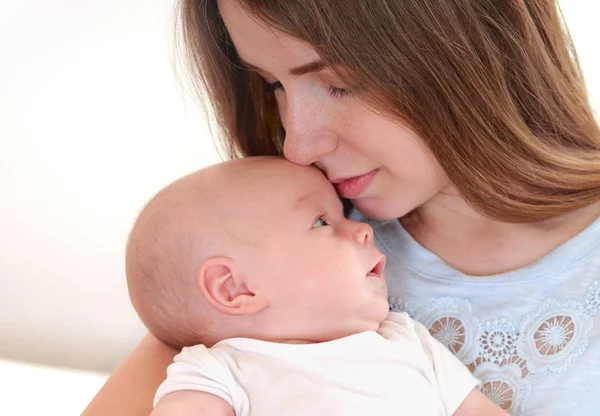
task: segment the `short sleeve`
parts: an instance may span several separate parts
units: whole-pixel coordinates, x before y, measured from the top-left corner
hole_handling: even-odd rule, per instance
[[[471,374],[467,367],[442,344],[432,336],[424,326],[410,318],[406,313],[392,313],[387,317],[379,331],[385,338],[393,340],[395,331],[409,331],[412,340],[419,342],[432,364],[439,393],[447,414],[452,415],[467,396],[474,388],[480,386],[481,382]]]
[[[201,345],[184,348],[181,353],[174,357],[174,361],[167,369],[167,378],[160,386],[154,398],[154,408],[162,398],[168,394],[179,391],[194,391],[210,393],[219,397],[226,401],[231,407],[235,409],[232,395],[232,388],[233,378],[228,368],[214,356],[211,350]]]

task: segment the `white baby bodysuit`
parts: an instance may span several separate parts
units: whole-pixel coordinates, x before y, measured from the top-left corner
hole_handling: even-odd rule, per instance
[[[458,359],[428,333],[426,329],[403,313],[390,313],[377,332],[369,331],[328,342],[312,344],[281,344],[245,338],[226,339],[209,348],[199,345],[183,349],[168,369],[168,376],[156,394],[155,405],[167,394],[178,391],[199,391],[214,394],[229,403],[237,416],[259,416],[280,415],[291,416],[322,415],[326,416],[379,415],[452,415],[471,390],[481,384]]]

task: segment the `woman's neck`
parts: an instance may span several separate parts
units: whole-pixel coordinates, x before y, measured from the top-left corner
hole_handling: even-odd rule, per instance
[[[593,205],[553,219],[535,223],[516,224],[503,222],[485,217],[471,208],[454,190],[448,190],[438,195],[416,210],[400,220],[403,226],[412,237],[422,245],[445,261],[449,265],[466,274],[474,276],[487,276],[522,268],[536,261],[576,235],[592,223],[600,214],[600,202]]]

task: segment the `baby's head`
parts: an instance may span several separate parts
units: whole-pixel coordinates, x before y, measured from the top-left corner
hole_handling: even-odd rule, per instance
[[[225,338],[246,337],[278,342],[321,342],[376,328],[388,313],[387,290],[383,274],[384,256],[374,247],[371,226],[347,220],[334,188],[317,168],[298,166],[279,158],[260,157],[238,160],[215,165],[181,178],[158,193],[142,211],[131,233],[127,248],[126,269],[131,300],[141,319],[153,334],[165,342],[177,347],[202,343],[209,346]]]

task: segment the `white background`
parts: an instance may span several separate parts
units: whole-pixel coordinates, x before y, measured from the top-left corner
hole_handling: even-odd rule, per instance
[[[171,0],[0,0],[0,357],[105,372],[110,372],[146,333],[128,302],[124,274],[124,246],[128,232],[139,209],[157,190],[179,176],[219,160],[202,113],[182,91],[176,80],[171,62],[173,5]],[[598,19],[600,7],[592,0],[563,0],[562,5],[576,43],[592,95],[600,98],[600,54],[596,53],[600,30]]]
[[[127,234],[140,208],[156,191],[179,176],[219,160],[207,130],[202,111],[186,100],[177,82],[171,62],[173,0],[17,0],[6,3],[0,0],[0,261],[0,356],[66,366],[111,371],[142,337],[145,332],[129,304],[124,277],[124,247]]]

